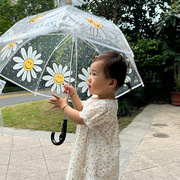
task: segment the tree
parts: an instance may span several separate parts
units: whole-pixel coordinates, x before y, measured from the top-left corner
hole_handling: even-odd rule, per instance
[[[144,38],[153,39],[156,33],[155,32],[155,28],[154,26],[156,17],[161,14],[161,12],[157,10],[158,5],[162,10],[164,7],[164,3],[170,3],[173,1],[171,0],[151,0],[147,1],[141,0],[93,0],[95,1],[91,1],[91,3],[83,5],[81,9],[91,12],[96,15],[98,16],[102,16],[109,20],[111,20],[127,35],[131,37],[131,41],[136,41],[140,38]]]
[[[121,29],[123,29],[123,31],[131,37],[132,41],[137,41],[137,39],[146,38],[151,38],[154,32],[153,25],[153,20],[158,14],[155,9],[156,3],[155,4],[154,0],[149,0],[148,2],[143,0],[123,0],[121,1],[122,5],[120,15],[119,24]]]
[[[11,3],[11,0],[0,0],[0,35],[1,35],[6,31],[13,25],[15,21],[14,16],[14,7]]]
[[[13,4],[12,5],[11,0],[0,0],[0,35],[1,35],[7,31],[13,24],[21,19],[25,18],[24,17],[39,13],[55,8],[54,1],[55,0],[50,0],[46,1],[42,0],[18,0],[17,4]]]
[[[87,4],[84,4],[80,7],[79,8],[83,10],[88,11],[98,16],[104,17],[108,20],[113,20],[113,8],[112,8],[115,2],[116,4],[117,0],[113,1],[114,0],[104,0],[100,1],[98,0],[94,0]],[[118,12],[117,13],[118,15]]]
[[[50,0],[46,1],[42,0],[18,0],[17,4],[16,5],[16,13],[17,21],[18,21],[23,18],[27,16],[33,15],[39,13],[55,8],[54,1],[55,0]]]
[[[119,18],[118,23],[119,27],[123,30],[124,33],[131,37],[131,41],[136,41],[139,39],[145,38],[152,39],[154,38],[156,34],[155,27],[156,22],[155,19],[160,15],[162,11],[158,10],[158,7],[162,9],[163,9],[165,1],[166,3],[170,3],[173,1],[171,0],[151,0],[147,1],[141,0],[121,0],[120,11],[118,16]]]
[[[160,79],[163,71],[166,66],[166,62],[168,58],[165,52],[167,44],[166,43],[161,41],[161,39],[154,39],[150,40],[145,38],[138,41],[134,43],[131,43],[131,46],[135,55],[136,63],[138,67],[138,70],[142,73],[139,73],[143,76],[143,80],[147,87],[150,83],[151,82],[156,82],[162,80]]]
[[[168,8],[166,10],[162,17],[162,18],[157,25],[157,34],[161,37],[162,41],[167,42],[166,55],[170,57],[169,60],[171,63],[170,69],[173,69],[174,76],[175,90],[179,92],[180,92],[180,55],[179,51],[180,47],[180,2],[178,1],[174,1],[174,3]]]

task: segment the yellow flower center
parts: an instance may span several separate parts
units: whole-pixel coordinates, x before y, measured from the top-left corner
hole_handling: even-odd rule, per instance
[[[54,82],[57,84],[62,84],[64,81],[64,76],[63,75],[59,73],[60,74],[56,74],[54,77]]]
[[[30,20],[29,22],[32,23],[36,22],[43,18],[45,15],[46,14],[40,14],[42,15],[38,15]]]
[[[27,71],[29,71],[33,69],[34,65],[34,63],[32,59],[26,59],[24,63],[24,69]]]
[[[85,19],[93,26],[97,28],[102,28],[103,26],[100,22],[95,19],[88,17]]]
[[[11,48],[17,43],[15,42],[11,43],[7,46],[10,48]]]

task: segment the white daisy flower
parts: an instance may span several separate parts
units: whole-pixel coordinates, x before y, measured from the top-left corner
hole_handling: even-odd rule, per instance
[[[88,98],[90,95],[89,90],[87,91],[88,88],[87,80],[88,80],[90,72],[90,68],[88,66],[87,70],[84,68],[82,68],[83,75],[81,74],[78,75],[78,77],[82,80],[84,80],[77,85],[79,86],[77,87],[82,88],[82,92],[83,94],[86,90],[87,92],[87,94]]]
[[[33,51],[33,50],[32,46],[29,46],[27,54],[24,48],[21,48],[21,52],[22,58],[20,57],[13,57],[13,59],[17,64],[12,68],[15,70],[19,70],[18,74],[17,72],[17,77],[20,77],[22,74],[22,81],[24,81],[27,77],[27,81],[30,82],[31,82],[31,75],[34,79],[38,77],[37,76],[36,72],[41,72],[42,70],[38,65],[42,64],[43,61],[39,59],[41,56],[41,54],[37,54],[37,50]]]
[[[62,10],[60,8],[59,10],[52,12],[47,13],[47,14],[43,22],[42,23],[43,26],[47,27],[52,26],[50,27],[55,26],[56,26],[56,22],[57,23],[59,19],[59,15],[60,15]]]
[[[23,43],[22,42],[22,40],[15,42],[9,44],[4,47],[1,51],[2,54],[1,55],[2,60],[6,59],[4,58],[9,58],[12,52],[15,52],[17,49],[17,44]]]
[[[128,75],[132,73],[132,69],[130,68],[127,69],[127,74],[124,82],[126,83],[131,82],[131,79]]]
[[[48,67],[46,68],[47,72],[51,75],[44,75],[42,79],[47,81],[45,85],[45,87],[48,87],[52,85],[51,90],[51,92],[55,92],[53,91],[57,90],[57,94],[59,94],[63,92],[64,86],[63,88],[64,84],[70,83],[69,82],[70,71],[67,71],[68,67],[66,66],[65,65],[64,69],[60,63],[59,68],[56,63],[54,63],[52,64],[53,68],[52,70],[50,67]],[[72,78],[71,79],[70,81],[72,82],[76,79]],[[72,72],[71,73],[72,75]]]
[[[116,38],[114,34],[116,33],[114,32],[113,32],[109,29],[104,26],[103,25],[100,21],[91,17],[87,17],[86,16],[85,21],[81,21],[83,22],[83,24],[81,28],[87,31],[91,31],[89,32],[94,36],[100,36],[104,39],[107,39],[107,36],[111,36],[109,37],[114,39]]]
[[[12,39],[13,41],[14,35],[15,35],[14,30],[10,28],[9,30],[4,33],[1,37],[2,37],[3,40],[4,38],[3,43],[7,44],[8,41],[9,43],[9,39]],[[15,40],[14,39],[14,41],[15,41]],[[13,38],[12,38],[12,37],[13,37]]]
[[[17,33],[21,32],[21,34],[23,33],[27,33],[29,31],[37,31],[37,27],[38,28],[45,30],[43,28],[56,26],[56,22],[59,16],[59,11],[54,11],[56,12],[50,12],[48,13],[47,11],[47,14],[43,13],[32,17],[28,17],[25,19],[23,19],[16,24],[14,25],[14,29]]]
[[[42,14],[38,15],[33,18],[28,22],[30,23],[34,23],[39,21],[47,14]]]
[[[17,34],[23,34],[28,32],[29,31],[35,29],[33,28],[38,28],[42,26],[42,21],[44,18],[46,14],[41,14],[37,15],[33,17],[30,17],[32,16],[23,19],[17,23],[13,26],[14,32]]]

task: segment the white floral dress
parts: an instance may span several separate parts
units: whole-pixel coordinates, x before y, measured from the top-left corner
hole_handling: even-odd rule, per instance
[[[117,100],[103,99],[95,99],[94,97],[87,100],[83,102],[83,108],[81,112],[79,112],[80,117],[84,120],[85,125],[77,125],[76,136],[76,141],[73,148],[70,161],[69,168],[67,173],[66,180],[119,180],[119,155],[120,149],[119,130],[118,126],[117,115],[118,105]]]

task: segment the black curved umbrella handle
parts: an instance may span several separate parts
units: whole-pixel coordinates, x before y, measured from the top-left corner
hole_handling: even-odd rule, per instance
[[[56,142],[55,137],[55,132],[52,132],[51,135],[51,140],[53,144],[57,146],[62,144],[64,141],[66,137],[67,125],[67,119],[64,119],[63,124],[62,131],[59,137],[59,142]]]

